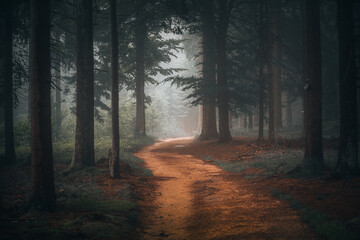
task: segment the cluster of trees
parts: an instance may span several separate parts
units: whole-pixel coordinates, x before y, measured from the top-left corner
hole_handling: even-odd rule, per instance
[[[193,99],[193,104],[202,104],[202,126],[199,139],[218,139],[223,142],[231,140],[228,115],[229,108],[234,112],[239,110],[252,116],[254,108],[258,110],[259,128],[258,140],[264,140],[264,121],[268,122],[268,140],[275,141],[282,127],[282,97],[286,97],[287,104],[290,108],[292,102],[298,98],[303,100],[304,118],[305,156],[303,164],[306,169],[324,169],[322,134],[323,115],[329,120],[337,110],[340,114],[340,132],[337,174],[359,173],[358,160],[357,78],[354,27],[354,1],[340,1],[320,4],[320,1],[285,1],[278,0],[268,1],[262,0],[243,3],[229,0],[206,2],[198,1],[190,3],[191,9],[190,31],[200,36],[201,50],[197,53],[201,63],[201,78],[185,78],[173,77],[169,79],[185,89],[194,89],[188,97]],[[332,82],[328,81],[322,86],[322,73],[328,78],[335,78],[328,73],[338,68],[325,57],[330,53],[322,52],[321,43],[338,43],[338,61],[339,77],[335,79],[335,85],[331,86]],[[325,18],[332,14],[332,5],[338,10],[333,16],[337,16],[337,20],[333,20],[328,23]],[[338,37],[333,37],[334,33],[333,22],[338,28]],[[334,91],[338,87],[340,91],[338,103]],[[218,133],[216,126],[216,106],[218,110]],[[329,106],[334,101],[339,110]],[[295,27],[303,31],[294,31]],[[326,64],[321,64],[322,58]],[[322,111],[324,106],[327,111]],[[324,91],[325,97],[321,96]]]
[[[268,122],[268,139],[274,142],[282,126],[282,97],[286,96],[286,100],[289,105],[298,98],[303,99],[305,115],[304,120],[305,148],[304,167],[314,169],[324,169],[322,142],[322,83],[321,45],[320,0],[297,1],[263,0],[245,2],[236,0],[135,0],[99,0],[95,1],[81,0],[44,0],[18,1],[6,0],[1,12],[1,54],[2,102],[5,112],[5,158],[9,163],[15,160],[13,129],[13,105],[17,82],[13,86],[14,66],[24,66],[16,70],[22,73],[22,79],[26,79],[26,68],[30,67],[31,131],[31,155],[33,194],[33,203],[49,210],[54,209],[55,203],[52,150],[51,89],[55,90],[55,129],[61,129],[61,92],[71,92],[68,86],[76,83],[76,128],[74,154],[69,169],[76,169],[95,165],[94,150],[94,118],[99,117],[97,108],[111,110],[112,142],[110,158],[110,176],[119,178],[119,86],[135,91],[136,107],[135,127],[134,131],[137,136],[146,136],[145,105],[151,100],[144,94],[145,83],[155,83],[154,75],[169,76],[182,70],[178,68],[165,69],[160,62],[169,62],[179,48],[180,40],[164,39],[162,33],[171,32],[180,34],[184,31],[189,39],[183,45],[198,58],[200,77],[187,77],[171,76],[166,79],[189,93],[187,97],[192,100],[192,104],[201,106],[201,131],[198,140],[217,139],[221,142],[230,141],[229,113],[243,112],[252,116],[257,109],[259,122],[259,141],[264,139],[264,123]],[[358,139],[356,57],[354,34],[353,1],[337,0],[337,4],[339,57],[340,123],[339,153],[337,170],[339,174],[358,173]],[[29,64],[14,64],[25,57],[13,57],[14,38],[22,40],[23,44],[30,42]],[[76,72],[62,78],[60,69],[65,69]],[[110,108],[102,102],[103,98],[112,100]],[[192,39],[200,39],[200,44],[196,44]],[[60,79],[66,80],[63,88]],[[215,115],[218,108],[218,123]],[[296,32],[294,28],[303,29]]]
[[[156,82],[152,77],[158,74],[168,75],[181,69],[166,69],[160,66],[160,62],[169,62],[174,49],[178,48],[178,40],[164,40],[160,33],[164,31],[176,31],[171,15],[174,5],[169,5],[169,1],[122,1],[121,5],[116,1],[89,1],[85,0],[67,1],[33,0],[16,2],[9,0],[1,11],[2,30],[1,41],[3,52],[1,69],[3,78],[2,93],[7,93],[2,102],[5,109],[6,139],[5,158],[8,163],[15,162],[15,153],[13,131],[13,97],[17,92],[13,84],[13,37],[18,29],[32,29],[19,37],[30,42],[30,80],[29,84],[31,104],[31,150],[32,204],[50,210],[54,209],[55,201],[52,149],[51,89],[55,89],[56,95],[55,126],[61,127],[61,79],[65,79],[64,92],[70,92],[69,85],[76,82],[76,125],[74,154],[69,168],[73,170],[95,165],[94,148],[94,119],[98,114],[96,107],[111,109],[112,127],[112,144],[110,158],[110,175],[115,178],[119,176],[119,84],[135,90],[137,103],[135,134],[145,136],[145,103],[147,99],[144,93],[144,85],[146,81],[152,83]],[[13,21],[19,17],[16,12],[30,9],[27,15],[21,16],[24,22],[22,26],[13,26]],[[61,78],[61,68],[76,72]],[[111,108],[107,107],[100,99],[111,98]],[[96,23],[102,26],[95,29]],[[111,69],[106,71],[109,64]]]

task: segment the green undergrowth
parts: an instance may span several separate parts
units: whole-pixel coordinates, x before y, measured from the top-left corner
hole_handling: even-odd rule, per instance
[[[128,200],[121,200],[103,201],[95,199],[87,198],[74,198],[67,201],[66,206],[70,209],[74,211],[87,212],[100,212],[104,213],[125,212],[131,211],[137,209],[137,204]]]
[[[145,167],[144,166],[144,161],[141,159],[133,155],[133,153],[129,152],[121,152],[120,155],[120,159],[128,165],[135,174],[140,173],[141,176],[150,177],[148,176],[153,176],[153,174],[151,170]]]
[[[69,164],[71,161],[75,144],[73,139],[66,139],[62,140],[58,140],[53,142],[53,154],[54,162],[57,163]],[[120,148],[121,152],[127,153],[131,153],[136,151],[147,145],[149,145],[155,142],[154,138],[148,137],[138,137],[129,136],[120,138]],[[108,152],[111,147],[111,136],[97,137],[94,142],[95,154],[95,159],[97,160],[108,157]],[[22,145],[17,145],[15,148],[16,152],[17,162],[26,162],[30,161],[30,156],[31,148],[30,144],[26,143]],[[4,148],[0,146],[0,159],[4,159]],[[127,154],[124,155],[128,156]]]
[[[293,169],[301,163],[303,159],[304,155],[302,150],[283,149],[285,150],[270,151],[264,152],[250,159],[242,161],[228,161],[213,159],[208,156],[201,157],[206,161],[211,161],[226,171],[240,173],[247,170],[255,168],[261,169],[265,170],[260,174],[263,175],[270,176],[276,174],[282,174],[287,173]],[[337,156],[336,151],[324,151],[324,157],[326,165],[333,169],[335,168],[336,164],[336,158]],[[260,175],[252,175],[250,176],[244,176],[250,178],[257,177]]]
[[[31,209],[21,216],[16,215],[6,219],[0,218],[0,239],[132,239],[136,230],[139,208],[133,194],[130,182],[125,179],[119,179],[113,180],[117,190],[108,190],[112,186],[101,181],[104,175],[108,176],[108,169],[103,167],[100,161],[101,167],[89,167],[74,171],[56,171],[55,176],[55,187],[58,209],[56,213],[50,213],[40,214]],[[126,162],[133,172],[142,176],[149,176],[153,174],[143,166],[143,161],[131,153],[154,142],[152,138],[144,137],[140,138],[128,137],[121,139],[120,145],[121,151],[120,155],[121,161]],[[73,152],[74,141],[54,141],[53,148],[54,162],[66,165],[70,163]],[[95,141],[95,150],[96,160],[106,161],[111,143],[111,137],[98,137]],[[30,146],[24,145],[16,147],[18,163],[11,167],[22,168],[30,163]]]
[[[290,207],[296,210],[301,214],[303,221],[309,224],[309,225],[318,235],[324,239],[331,240],[340,240],[338,239],[347,240],[354,240],[358,239],[359,233],[353,230],[344,224],[336,221],[332,219],[327,215],[317,210],[312,209],[305,206],[296,199],[289,195],[281,192],[271,187],[272,195],[281,200],[289,202]]]

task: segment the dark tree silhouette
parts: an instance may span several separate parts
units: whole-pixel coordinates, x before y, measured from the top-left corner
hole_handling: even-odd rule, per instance
[[[216,59],[217,67],[217,76],[218,96],[218,102],[219,124],[219,142],[225,142],[229,141],[232,139],[229,128],[229,110],[228,87],[227,76],[226,53],[226,48],[227,34],[232,6],[234,1],[232,0],[229,1],[221,0],[219,2],[219,17],[217,29],[216,47],[217,53]]]
[[[119,86],[118,71],[119,67],[118,58],[118,38],[117,27],[116,4],[116,0],[110,0],[110,24],[111,58],[111,71],[110,75],[111,83],[111,109],[112,131],[112,142],[111,155],[109,159],[110,175],[111,177],[116,178],[120,177],[119,166],[119,119]]]
[[[203,80],[203,84],[213,90],[216,85],[216,71],[215,73],[216,55],[215,51],[216,47],[216,41],[215,43],[216,35],[214,13],[214,1],[207,1],[202,4],[203,8],[201,9],[202,23],[202,36],[203,58],[203,66],[202,70]],[[201,133],[198,140],[202,140],[218,138],[218,134],[216,124],[216,115],[215,100],[209,94],[205,94],[202,99],[203,111],[202,124]]]
[[[319,0],[306,0],[306,7],[307,49],[307,81],[305,86],[306,90],[305,123],[305,150],[304,163],[305,167],[314,170],[318,170],[324,167],[322,140],[322,103],[321,98],[322,94],[321,85],[321,50],[320,27],[320,5]]]
[[[144,91],[145,79],[145,61],[144,57],[145,53],[145,42],[147,35],[146,25],[144,17],[142,15],[142,4],[141,0],[137,7],[136,17],[135,24],[135,37],[136,59],[136,118],[135,131],[135,135],[142,136],[146,136],[145,121],[145,95]]]
[[[267,41],[267,58],[268,80],[268,110],[269,124],[268,131],[269,141],[274,141],[275,139],[274,110],[274,97],[273,99],[274,91],[273,81],[272,52],[272,48],[273,42],[272,38],[271,23],[270,2],[266,0],[266,5],[267,27],[266,37]]]
[[[260,141],[264,140],[264,90],[265,86],[264,79],[264,64],[265,50],[264,52],[265,44],[265,38],[264,17],[264,0],[261,0],[259,6],[259,42],[260,44],[258,57],[259,65],[258,75],[259,87],[258,97],[259,113],[259,119],[258,136],[258,140]]]
[[[356,69],[353,22],[353,0],[344,1],[338,0],[338,27],[339,49],[339,55],[340,105],[340,137],[338,157],[337,168],[337,173],[341,175],[349,173],[355,174],[359,173],[358,157],[357,112],[357,102]]]
[[[38,208],[51,211],[55,209],[56,202],[55,195],[52,147],[51,120],[51,100],[50,96],[51,90],[50,44],[50,16],[49,0],[31,0],[31,50],[30,54],[31,64],[31,74],[30,78],[31,84],[31,171],[32,193],[32,205]]]
[[[92,9],[92,1],[84,0],[76,0],[76,38],[77,60],[76,100],[76,123],[75,146],[73,158],[70,167],[72,169],[77,169],[86,166],[95,166],[94,147],[94,68],[93,45],[93,32]]]
[[[3,29],[1,29],[1,37],[4,45],[2,46],[1,52],[2,64],[1,69],[2,73],[1,74],[4,80],[4,96],[5,124],[5,163],[8,164],[14,163],[16,160],[14,140],[14,132],[13,109],[13,95],[14,91],[13,84],[13,59],[12,55],[13,49],[13,14],[14,4],[12,0],[6,0],[2,8],[1,13],[2,21],[4,22]]]

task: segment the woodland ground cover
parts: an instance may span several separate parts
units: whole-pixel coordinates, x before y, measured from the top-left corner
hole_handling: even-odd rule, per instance
[[[359,187],[360,181],[359,177],[349,177],[345,179],[336,178],[333,174],[336,167],[337,153],[336,141],[332,140],[324,140],[324,159],[326,164],[329,168],[327,172],[317,175],[305,172],[295,173],[292,170],[302,161],[304,154],[302,139],[281,139],[275,144],[270,144],[266,142],[259,142],[254,138],[243,137],[236,138],[231,143],[218,145],[216,142],[209,141],[206,143],[196,143],[191,147],[197,149],[196,155],[201,157],[205,161],[209,162],[218,166],[227,171],[232,172],[237,176],[247,179],[255,186],[261,186],[266,189],[269,189],[273,196],[283,201],[287,201],[292,208],[296,210],[301,214],[303,221],[307,222],[318,235],[325,239],[358,239],[360,230],[359,207],[358,200],[360,196],[357,190]]]
[[[1,166],[0,190],[1,212],[0,224],[1,239],[105,239],[132,238],[135,230],[139,208],[132,190],[134,178],[139,178],[151,176],[151,171],[141,166],[142,160],[133,156],[132,152],[155,141],[151,138],[145,137],[140,138],[126,137],[121,139],[121,179],[110,179],[107,158],[108,150],[112,140],[108,136],[96,140],[95,149],[97,162],[95,167],[89,167],[78,171],[70,172],[66,171],[71,159],[74,144],[73,141],[55,141],[54,146],[55,172],[56,191],[58,208],[55,213],[39,213],[33,209],[27,207],[27,202],[30,196],[30,175],[29,146],[25,144],[17,147],[17,152],[19,161],[10,166]]]

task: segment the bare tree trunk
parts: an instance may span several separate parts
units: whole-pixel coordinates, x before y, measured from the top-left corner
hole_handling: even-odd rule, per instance
[[[302,41],[303,45],[303,49],[302,64],[302,77],[304,86],[306,86],[307,82],[307,29],[306,10],[306,1],[303,1],[301,7],[302,5],[302,19],[303,25],[302,23],[303,39]],[[305,118],[305,114],[306,110],[305,109],[307,104],[306,103],[306,90],[304,90],[302,96],[302,115],[303,117],[302,121],[303,125],[302,137],[305,138],[306,124]]]
[[[76,103],[76,123],[75,146],[74,154],[70,168],[77,169],[87,166],[95,166],[94,145],[94,69],[93,46],[93,32],[92,9],[92,1],[84,0],[77,0],[76,23],[77,28],[76,37],[77,59],[77,70]]]
[[[111,108],[112,130],[112,152],[110,160],[109,158],[110,176],[116,178],[120,177],[119,160],[120,141],[119,132],[119,89],[118,70],[119,66],[118,59],[118,40],[117,25],[116,4],[116,0],[110,0],[110,28],[111,50],[111,77],[110,75],[111,83]]]
[[[208,87],[214,89],[216,85],[216,77],[215,66],[216,62],[215,49],[216,46],[215,41],[216,34],[215,30],[214,15],[214,10],[213,1],[210,1],[207,6],[207,12],[203,11],[203,17],[202,15],[203,24],[202,29],[203,27],[203,79]],[[202,130],[198,140],[202,140],[218,138],[218,134],[216,124],[216,113],[215,100],[209,95],[203,96],[203,119]]]
[[[141,19],[140,12],[138,12],[137,15],[135,30],[135,36],[136,58],[136,116],[135,135],[140,136],[146,136],[145,121],[145,101],[144,103],[145,97],[144,89],[145,81],[145,64],[144,59],[145,47],[146,31],[146,27],[145,23],[143,19]]]
[[[226,142],[232,139],[229,128],[229,120],[228,116],[229,108],[227,75],[226,62],[226,47],[227,31],[230,17],[230,13],[232,6],[228,6],[228,1],[222,0],[219,3],[219,8],[220,10],[216,45],[217,55],[217,74],[218,96],[218,102],[219,124],[219,142]],[[229,4],[233,3],[231,0]]]
[[[282,111],[281,98],[281,65],[280,44],[278,39],[279,37],[278,31],[279,17],[277,11],[279,5],[278,1],[272,2],[269,12],[269,21],[270,27],[269,25],[270,43],[270,60],[272,75],[272,89],[273,95],[272,97],[273,99],[274,122],[275,138],[280,129],[282,126],[282,114],[281,109]]]
[[[0,126],[3,122],[4,124],[5,118],[5,110],[3,106],[0,106]]]
[[[198,110],[198,122],[197,133],[199,133],[200,135],[201,131],[203,122],[203,105],[199,105]]]
[[[247,114],[244,114],[243,117],[243,128],[246,129],[248,128]]]
[[[249,128],[249,129],[253,129],[253,116],[252,112],[249,112],[249,116],[248,114],[249,118],[249,126],[248,124]]]
[[[2,30],[2,37],[4,41],[4,45],[1,51],[3,55],[3,61],[2,65],[4,81],[4,100],[5,122],[5,164],[12,164],[16,162],[15,146],[14,142],[13,109],[13,95],[14,91],[13,82],[13,59],[12,55],[13,47],[13,9],[14,5],[12,0],[6,0],[2,10],[1,14],[4,18],[4,26]]]
[[[272,52],[273,58],[273,91],[274,97],[273,95],[274,101],[274,118],[275,136],[279,132],[282,127],[282,110],[281,89],[281,75],[280,54],[280,49],[279,42],[280,41],[276,40],[274,41],[273,54]],[[274,29],[274,34],[278,35],[277,30],[277,25]],[[274,37],[277,38],[277,36]]]
[[[55,210],[56,203],[55,194],[53,165],[51,123],[51,109],[50,98],[51,92],[50,88],[51,80],[50,53],[50,16],[49,0],[32,0],[31,3],[31,97],[31,136],[32,140],[31,145],[31,170],[32,192],[32,203],[36,208],[50,211]]]
[[[261,0],[259,7],[260,12],[259,17],[260,17],[259,22],[260,26],[259,31],[260,44],[259,51],[259,76],[258,74],[259,80],[258,78],[259,84],[258,100],[259,108],[259,114],[258,139],[259,141],[264,140],[264,87],[264,73],[265,43],[265,38],[264,17],[264,0]]]
[[[273,19],[272,18],[272,14],[270,9],[269,8],[270,2],[271,1],[267,0],[266,4],[267,26],[267,55],[268,61],[267,65],[268,69],[268,103],[269,125],[269,141],[272,141],[271,142],[275,140],[275,136],[274,115],[274,97],[273,99],[274,91],[274,87],[273,80],[274,76],[273,71],[273,63],[272,65],[273,58],[272,54],[273,42],[273,36],[271,28]]]
[[[307,38],[307,79],[308,79],[306,91],[306,96],[305,119],[306,123],[305,128],[306,128],[305,137],[305,151],[304,162],[305,166],[311,170],[318,170],[324,167],[322,140],[322,110],[321,95],[322,91],[321,86],[321,49],[320,26],[320,5],[319,0],[306,0]]]
[[[56,57],[55,77],[55,82],[56,86],[55,91],[55,110],[56,108],[55,115],[55,121],[56,131],[58,135],[61,131],[62,120],[61,111],[61,90],[60,92],[61,86],[61,57],[59,56]],[[60,41],[60,35],[56,34],[58,35],[58,41]]]
[[[340,102],[340,136],[337,169],[337,173],[341,175],[350,174],[359,174],[358,155],[358,140],[357,129],[358,125],[357,112],[357,92],[356,65],[353,26],[353,1],[342,1],[338,0],[338,16],[339,56]]]
[[[292,116],[292,103],[288,92],[288,95],[286,97],[286,119],[287,127],[292,127],[293,123]]]
[[[228,116],[229,124],[229,128],[232,129],[233,128],[232,119],[232,115],[231,111],[228,111]]]

